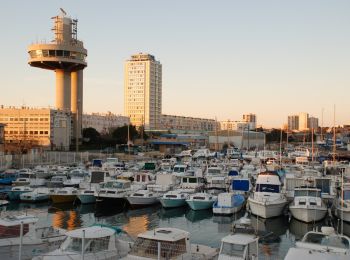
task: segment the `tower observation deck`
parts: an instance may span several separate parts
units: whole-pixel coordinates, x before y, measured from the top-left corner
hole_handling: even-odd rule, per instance
[[[28,64],[31,66],[55,71],[56,77],[56,108],[65,111],[72,113],[73,123],[73,133],[76,138],[81,138],[83,103],[83,70],[87,65],[86,59],[87,51],[83,46],[83,42],[77,39],[77,20],[69,18],[63,9],[61,9],[61,14],[52,18],[54,22],[52,30],[54,33],[54,39],[49,43],[37,43],[33,44],[28,47],[29,59]]]

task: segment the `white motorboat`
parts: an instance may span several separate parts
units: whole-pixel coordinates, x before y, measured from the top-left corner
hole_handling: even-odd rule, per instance
[[[188,198],[188,194],[183,192],[182,190],[173,190],[175,191],[170,191],[166,193],[159,199],[160,201],[160,202],[164,208],[171,208],[185,206],[186,204],[186,199]]]
[[[214,202],[216,202],[217,198],[218,197],[211,194],[205,193],[196,193],[190,195],[186,202],[192,210],[196,210],[211,209],[213,206]]]
[[[126,198],[131,191],[131,182],[127,180],[116,179],[118,180],[114,180],[106,181],[108,182],[102,184],[100,189],[96,194],[96,199],[99,204],[104,203],[110,205],[115,205],[124,207],[125,206],[127,202],[125,198]]]
[[[294,248],[290,248],[287,253],[284,259],[287,260],[303,259],[314,260],[326,259],[333,260],[346,260],[350,259],[350,238],[344,235],[336,234],[332,227],[322,227],[321,232],[315,231],[311,231],[305,234],[302,240],[296,243]]]
[[[215,259],[217,256],[217,249],[206,246],[194,244],[190,244],[190,234],[189,232],[174,228],[157,228],[154,230],[147,231],[138,235],[134,245],[128,255],[122,259],[129,260],[135,260],[164,259]]]
[[[16,186],[11,188],[11,191],[8,192],[8,197],[10,201],[17,200],[19,200],[22,193],[32,192],[33,190],[34,189],[28,186]]]
[[[43,178],[38,178],[34,172],[30,171],[22,172],[20,171],[18,175],[18,177],[13,183],[14,186],[33,186],[31,187],[38,186],[43,186],[45,185],[47,181]]]
[[[23,202],[41,202],[49,200],[49,192],[48,188],[40,187],[41,188],[37,188],[30,192],[20,194],[20,200]]]
[[[66,180],[68,180],[66,175],[56,175],[51,178],[51,179],[48,183],[48,187],[52,188],[63,187],[64,185],[63,183],[68,181]]]
[[[128,196],[126,198],[129,203],[131,207],[137,207],[150,206],[159,203],[159,200],[160,194],[158,194],[148,190],[139,190],[137,191],[132,193]]]
[[[342,185],[341,189],[341,193],[337,198],[334,203],[335,205],[335,215],[342,220],[348,222],[350,222],[350,183],[346,183]]]
[[[252,195],[248,198],[249,208],[253,214],[265,218],[269,218],[279,216],[281,215],[287,203],[287,199],[281,192],[281,183],[280,178],[278,174],[274,172],[264,172],[259,174],[256,183],[255,190]]]
[[[38,218],[32,215],[7,215],[7,216],[0,218],[0,241],[1,259],[18,259],[19,246],[22,241],[22,246],[21,255],[26,257],[33,256],[33,247],[37,250],[43,250],[47,249],[49,245],[53,247],[55,243],[57,243],[65,239],[65,236],[63,231],[49,227],[37,227],[36,224],[38,222]],[[6,251],[1,249],[6,248]],[[21,233],[23,234],[21,239]]]
[[[245,202],[245,199],[243,195],[237,194],[231,192],[229,193],[220,193],[217,200],[213,205],[213,213],[219,215],[231,215],[241,210]]]
[[[293,202],[289,205],[289,209],[293,217],[301,221],[308,223],[322,220],[327,214],[327,208],[321,197],[321,190],[316,188],[308,187],[295,188],[294,194],[294,198]]]
[[[51,252],[33,258],[33,260],[51,260],[58,259],[67,260],[84,259],[88,260],[101,259],[119,259],[127,255],[133,243],[119,239],[117,230],[113,228],[98,226],[94,226],[73,230],[66,233],[67,239],[63,242],[59,248]]]
[[[258,250],[259,252],[258,242],[259,238],[255,235],[251,234],[239,233],[234,233],[236,234],[226,236],[226,237],[222,238],[218,260],[227,260],[231,259],[238,260],[258,260]]]

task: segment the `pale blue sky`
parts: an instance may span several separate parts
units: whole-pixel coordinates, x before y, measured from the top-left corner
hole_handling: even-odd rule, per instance
[[[51,30],[52,24],[51,17],[57,15],[61,6],[71,17],[79,19],[78,35],[88,50],[88,66],[84,72],[84,112],[103,112],[110,111],[123,115],[123,62],[136,52],[147,52],[153,54],[163,64],[163,113],[210,118],[240,120],[243,113],[257,113],[259,125],[280,127],[286,121],[287,115],[304,111],[320,118],[323,106],[325,125],[333,122],[333,104],[336,104],[336,123],[341,124],[349,123],[350,51],[350,1],[295,0],[291,1],[272,1],[266,0],[246,1],[162,0],[88,1],[78,0],[63,1],[47,0],[25,1],[14,0],[1,2],[0,26],[2,54],[0,85],[1,91],[0,104],[9,105],[46,106],[55,104],[55,78],[53,72],[32,68],[28,65],[26,47],[33,41],[52,38]]]

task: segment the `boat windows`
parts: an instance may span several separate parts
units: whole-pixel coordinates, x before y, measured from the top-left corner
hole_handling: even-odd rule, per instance
[[[177,196],[175,195],[165,195],[166,198],[177,198]]]
[[[233,257],[239,257],[243,259],[245,247],[245,245],[240,245],[228,243],[223,243],[220,254],[221,254]]]
[[[294,192],[295,197],[302,196],[317,197],[321,197],[320,191],[312,190],[295,190],[295,194]]]
[[[188,183],[197,183],[197,179],[195,178],[189,178],[188,181]]]
[[[264,192],[279,193],[279,187],[280,189],[279,185],[265,184],[257,184],[256,187],[256,191],[259,192]]]
[[[205,200],[205,197],[195,196],[194,195],[193,200]]]
[[[208,172],[208,174],[212,175],[216,175],[221,173],[221,170],[219,169],[212,169],[214,168],[210,169],[209,167]]]
[[[108,250],[109,240],[109,238],[96,238],[92,239],[88,242],[86,247],[85,248],[85,252],[90,253],[99,252],[103,251]]]
[[[20,233],[21,225],[17,225],[5,226],[0,225],[0,237],[2,238],[6,238],[19,237],[20,235]],[[29,230],[29,224],[23,224],[23,235],[25,235]]]
[[[135,193],[134,192],[133,197],[143,197],[144,195],[140,193]]]
[[[350,200],[350,190],[344,190],[343,193],[343,199],[346,200]]]
[[[332,235],[328,236],[323,234],[313,233],[308,233],[304,239],[303,238],[303,242],[310,243],[318,244],[329,247],[336,247],[346,249],[350,249],[349,241],[347,238],[340,236]]]
[[[130,254],[133,255],[142,257],[157,258],[158,254],[158,242],[160,242],[161,252],[161,258],[170,259],[174,259],[183,254],[186,253],[186,242],[185,238],[172,242],[155,240],[151,239],[141,238],[137,238],[136,242],[131,250]]]

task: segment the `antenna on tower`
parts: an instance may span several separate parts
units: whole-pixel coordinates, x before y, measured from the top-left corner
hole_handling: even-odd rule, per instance
[[[64,16],[67,15],[67,14],[62,7],[61,9],[60,7],[60,10]]]

